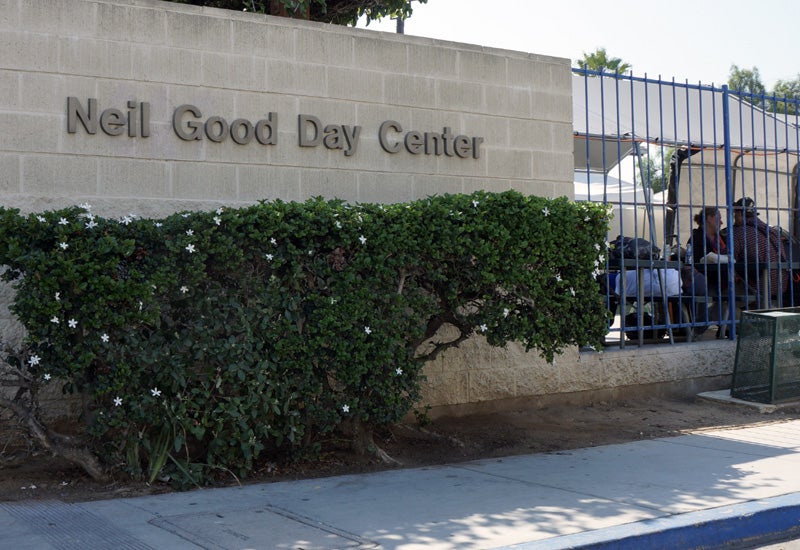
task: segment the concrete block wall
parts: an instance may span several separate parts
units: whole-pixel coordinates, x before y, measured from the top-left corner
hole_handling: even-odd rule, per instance
[[[465,414],[501,408],[545,406],[552,403],[590,404],[600,399],[621,399],[646,395],[684,395],[699,391],[716,390],[729,387],[735,356],[735,343],[725,340],[702,341],[680,345],[654,345],[643,347],[629,346],[624,349],[610,347],[602,351],[580,352],[575,348],[568,349],[551,364],[534,352],[526,352],[519,344],[511,343],[502,348],[490,347],[479,335],[440,355],[425,368],[424,397],[422,405],[432,406],[432,416]]]
[[[566,59],[222,10],[149,0],[0,0],[0,200],[4,206],[36,211],[89,202],[100,216],[135,214],[154,217],[185,209],[209,209],[275,199],[300,201],[318,195],[360,202],[399,202],[435,194],[514,189],[539,196],[573,195],[572,112],[570,62]],[[425,404],[441,407],[604,390],[642,383],[668,383],[687,378],[713,379],[730,372],[730,346],[712,350],[702,368],[682,367],[697,348],[591,354],[570,350],[552,365],[514,345],[495,350],[477,338],[442,356],[426,368]],[[172,113],[183,103],[197,106],[204,120],[210,116],[255,121],[277,112],[274,145],[180,139],[173,128]],[[405,131],[440,132],[446,125],[456,134],[483,138],[479,158],[385,152],[378,142],[377,129],[386,120],[398,121]],[[113,107],[126,116],[128,101],[149,103],[149,136],[90,134],[78,123],[76,133],[67,132],[67,97],[75,97],[86,110],[89,98],[96,98],[100,112]],[[341,150],[298,146],[299,114],[313,115],[323,123],[362,127],[357,152],[348,156]],[[6,308],[12,293],[0,287],[0,338],[18,342],[22,332]]]
[[[161,214],[189,207],[202,208],[248,203],[263,199],[301,200],[319,195],[361,202],[393,202],[425,197],[434,193],[516,189],[547,196],[572,193],[570,60],[252,14],[150,0],[0,0],[0,158],[0,196],[4,204],[34,211],[89,201],[99,214]],[[277,112],[277,144],[270,144],[180,140],[171,126],[174,109],[183,103],[198,107],[203,121],[210,116],[255,121]],[[483,138],[479,158],[387,152],[378,145],[378,127],[385,120],[396,120],[406,131],[440,132],[447,126],[456,134]],[[67,97],[75,97],[86,110],[88,98],[96,98],[99,112],[112,107],[127,116],[129,101],[149,103],[149,137],[87,133],[79,123],[76,133],[67,133]],[[315,115],[322,123],[362,127],[356,154],[345,156],[341,150],[297,146],[299,114]]]

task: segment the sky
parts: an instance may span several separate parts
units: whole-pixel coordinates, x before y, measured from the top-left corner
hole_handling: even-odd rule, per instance
[[[800,32],[797,24],[800,8],[799,0],[695,0],[691,2],[660,2],[652,0],[550,0],[429,0],[426,4],[413,3],[413,14],[405,23],[405,34],[526,52],[570,59],[573,67],[576,60],[603,47],[610,57],[617,57],[632,65],[632,73],[636,76],[719,85],[726,83],[733,63],[742,69],[758,69],[762,82],[769,92],[778,80],[800,79]],[[397,24],[393,19],[370,23],[367,29],[394,32]],[[363,21],[357,26],[365,29]]]

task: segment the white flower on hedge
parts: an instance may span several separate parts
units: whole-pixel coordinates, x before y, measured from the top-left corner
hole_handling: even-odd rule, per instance
[[[101,338],[102,342],[106,343],[109,342],[109,338],[110,339],[107,333],[103,333],[101,336]]]
[[[116,407],[118,407],[122,405],[123,401],[121,397],[118,396],[114,398],[113,402]]]
[[[85,210],[91,210],[92,207],[91,204],[87,203],[82,203],[78,205],[81,208]]]
[[[562,280],[562,278],[560,274],[556,274],[555,278],[557,282],[561,282]]]
[[[86,224],[86,228],[88,229],[92,229],[98,225],[93,219]]]
[[[154,223],[155,227],[159,228],[163,226],[163,223],[159,222],[156,222]]]
[[[510,310],[508,308],[504,308],[503,310],[503,314],[504,318],[508,317],[509,313],[510,315]]]
[[[180,292],[185,294],[189,292],[189,288],[185,285],[180,287]]]
[[[488,328],[486,324],[481,324],[479,327],[480,331],[482,332],[486,332]]]
[[[187,236],[193,236],[194,232],[192,229],[189,229],[185,232]]]
[[[473,200],[472,203],[473,207],[476,208],[477,208],[480,203],[476,200]]]
[[[59,320],[57,316],[53,316],[50,321],[54,324],[59,324],[60,321]]]
[[[56,301],[60,301],[60,292],[56,292],[55,295],[55,299]]]
[[[69,244],[65,242],[61,242],[60,244],[59,242],[59,247],[63,250],[65,250],[69,248]]]
[[[224,212],[224,208],[223,207],[219,207],[216,211],[217,216],[218,215],[220,215]]]
[[[74,318],[72,318],[68,320],[68,324],[70,328],[76,328],[78,323]]]
[[[213,216],[213,220],[217,226],[221,225],[221,221],[222,221],[220,217],[219,216],[215,216],[214,218]]]
[[[182,215],[183,218],[187,218],[191,215],[189,213],[185,213],[183,214]]]
[[[150,390],[153,397],[157,397],[161,396],[161,390],[160,390],[156,387],[154,387],[154,388]]]
[[[349,405],[345,404],[342,407],[343,414],[344,413],[349,413],[350,410]]]
[[[267,253],[266,255],[265,253],[265,257],[268,261],[272,261],[274,257],[273,254],[271,254]]]
[[[576,296],[576,291],[571,286],[570,291],[570,292],[573,297]]]
[[[403,369],[398,367],[395,372],[396,372],[397,375],[402,375],[403,373]]]
[[[364,332],[368,335],[370,335],[372,331],[372,330],[369,326],[365,326],[364,328]]]
[[[40,364],[41,358],[37,355],[32,355],[29,359],[29,364],[32,366],[38,365]]]
[[[342,226],[341,222],[337,220],[335,223],[335,227],[338,229],[341,229],[342,227]]]
[[[37,220],[42,223],[44,223],[46,222],[46,218],[40,215],[38,217],[37,215]]]
[[[309,256],[313,256],[314,252],[314,251],[315,250],[311,249],[307,251]]]
[[[133,221],[131,217],[129,216],[125,216],[121,218],[120,223],[125,224],[123,225],[128,225]]]
[[[140,300],[138,303],[139,305],[139,311],[141,312],[143,308],[143,301]]]
[[[66,225],[69,223],[66,218],[62,217],[61,217],[58,223],[60,224],[58,225]]]
[[[196,250],[195,245],[191,243],[184,248],[190,253],[194,253]]]
[[[546,217],[550,215],[550,212],[548,207],[545,207],[542,211],[543,215]]]
[[[601,249],[601,247],[599,243],[595,243],[594,246],[597,251],[600,251]]]
[[[49,381],[51,378],[51,374],[49,373],[45,373],[43,376],[43,378],[45,381]]]
[[[367,238],[363,235],[362,234],[359,238],[359,242],[360,241],[362,245],[365,245],[367,241]]]
[[[275,245],[277,245],[277,240],[273,237],[274,238],[270,238],[270,244]]]

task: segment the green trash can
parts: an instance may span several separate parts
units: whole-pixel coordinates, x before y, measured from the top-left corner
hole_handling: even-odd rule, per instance
[[[739,326],[731,393],[731,397],[754,402],[773,404],[800,399],[800,307],[769,310],[760,310],[743,312]]]

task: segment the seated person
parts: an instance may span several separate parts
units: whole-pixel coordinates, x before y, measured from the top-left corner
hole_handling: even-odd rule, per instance
[[[654,297],[662,297],[662,291],[668,296],[678,296],[681,292],[681,281],[680,272],[675,269],[643,269],[643,294],[645,301]],[[627,298],[636,298],[638,295],[638,286],[639,282],[638,271],[634,269],[625,270],[625,293]],[[617,276],[615,282],[614,291],[618,297],[622,294],[621,284],[621,277]],[[663,291],[661,284],[662,279],[664,283]]]
[[[717,207],[704,207],[693,217],[697,227],[693,229],[687,245],[692,246],[693,260],[694,263],[702,263],[705,257],[710,253],[722,256],[727,254],[727,247],[725,241],[721,235],[721,218]]]
[[[713,295],[720,295],[727,290],[727,267],[713,264],[727,263],[727,245],[721,234],[721,220],[719,211],[715,206],[702,208],[693,218],[698,227],[693,229],[687,244],[687,250],[691,250],[691,258],[687,258],[687,263],[691,262],[700,273],[705,277],[707,286]]]
[[[708,294],[705,277],[699,272],[689,266],[681,271],[674,269],[643,269],[643,294],[645,302],[650,301],[654,298],[663,298],[661,281],[664,281],[663,291],[667,297],[695,297],[692,319],[696,322],[706,323],[717,318],[715,311],[719,308],[715,305],[709,306],[706,300]],[[628,298],[636,298],[639,279],[637,270],[627,270],[625,274],[625,293]],[[692,328],[694,337],[702,335],[708,328],[707,324]],[[621,294],[621,277],[617,276],[614,282],[614,292],[618,298]]]
[[[597,278],[601,293],[606,298],[608,309],[614,316],[620,304],[626,301],[620,297],[621,291],[621,278],[619,272],[615,271],[608,273],[601,273]],[[664,272],[665,270],[654,270],[646,269],[644,273],[644,302],[651,301],[653,297],[662,297],[658,271]],[[637,300],[638,275],[636,269],[630,269],[625,271],[625,292],[628,299]],[[666,270],[670,272],[664,277],[667,282],[666,288],[668,295],[676,295],[680,286],[680,278],[677,270]]]
[[[772,228],[758,218],[758,213],[751,198],[743,197],[734,203],[734,225],[732,229],[733,245],[733,254],[736,262],[745,264],[756,262],[788,262],[788,256],[786,244],[783,240],[779,229]],[[772,296],[777,296],[789,289],[789,272],[785,269],[776,268],[769,269],[769,291]],[[748,285],[757,293],[760,274],[755,273],[748,277]]]

